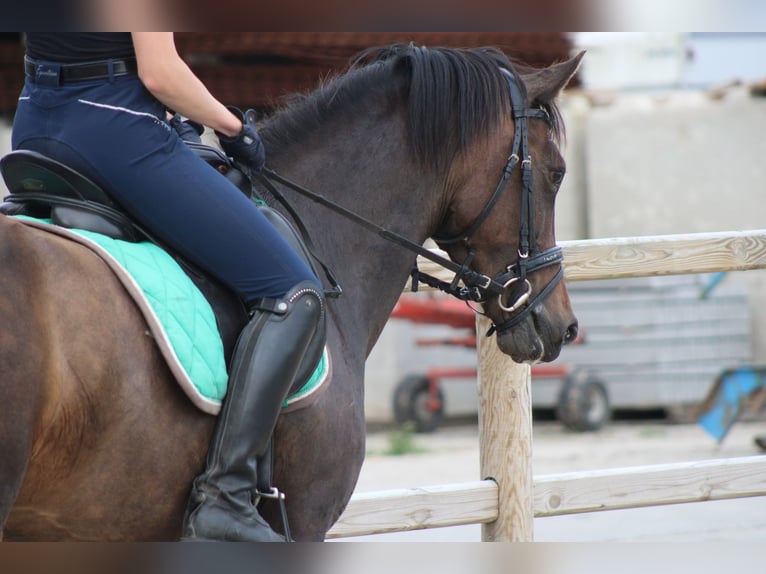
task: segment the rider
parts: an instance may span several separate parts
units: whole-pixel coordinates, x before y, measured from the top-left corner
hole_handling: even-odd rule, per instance
[[[188,148],[168,121],[168,109],[215,130],[224,151],[251,172],[261,171],[265,160],[264,148],[254,125],[254,113],[224,106],[212,95],[178,55],[172,33],[135,32],[131,33],[26,33],[25,82],[13,124],[12,147],[34,150],[71,166],[104,187],[144,227],[169,246],[222,282],[241,298],[251,315],[238,340],[230,369],[229,385],[208,451],[205,470],[194,480],[181,531],[184,539],[276,541],[285,539],[274,532],[256,510],[258,469],[269,446],[282,403],[302,364],[316,365],[322,351],[325,334],[323,288],[308,263],[297,254],[247,197]]]

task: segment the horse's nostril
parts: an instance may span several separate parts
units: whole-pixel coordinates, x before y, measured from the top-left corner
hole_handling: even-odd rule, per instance
[[[578,324],[576,321],[570,325],[566,330],[564,334],[563,341],[565,345],[573,342],[577,339],[578,335],[579,327],[578,329]]]

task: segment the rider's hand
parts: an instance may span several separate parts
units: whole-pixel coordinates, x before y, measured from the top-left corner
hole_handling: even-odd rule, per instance
[[[236,136],[228,137],[221,133],[216,132],[223,151],[241,165],[249,169],[254,173],[262,172],[265,162],[265,150],[262,142],[256,130],[256,113],[251,108],[244,112],[234,106],[226,106],[230,111],[242,121],[242,129]]]

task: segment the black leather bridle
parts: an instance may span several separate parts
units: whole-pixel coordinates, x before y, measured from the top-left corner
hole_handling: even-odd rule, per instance
[[[501,309],[511,316],[499,325],[493,324],[487,335],[505,332],[524,320],[540,301],[548,296],[563,277],[563,255],[560,247],[555,246],[541,251],[537,249],[534,230],[534,208],[532,184],[532,159],[528,149],[527,122],[529,118],[541,119],[550,123],[549,113],[541,108],[525,108],[523,95],[517,79],[510,71],[500,68],[508,81],[513,118],[515,125],[512,149],[494,193],[476,219],[460,234],[450,237],[436,235],[432,238],[441,246],[463,242],[468,246],[468,239],[486,220],[502,194],[517,165],[521,162],[521,214],[518,259],[492,278],[470,268],[474,255],[471,250],[461,264],[440,256],[402,236],[379,226],[328,199],[285,178],[267,167],[258,178],[276,199],[287,207],[295,220],[297,216],[271,182],[277,182],[330,209],[388,241],[395,243],[455,273],[453,280],[449,283],[419,271],[416,263],[412,271],[412,290],[417,291],[420,282],[465,301],[485,302],[495,295]],[[559,271],[542,290],[534,295],[527,275],[553,265],[559,265]],[[333,286],[339,294],[341,289],[333,279]]]
[[[506,270],[481,283],[476,283],[473,277],[462,277],[465,285],[479,289],[479,296],[470,298],[475,301],[484,302],[492,296],[496,296],[500,308],[512,316],[500,325],[493,324],[488,335],[495,331],[502,333],[517,325],[535,308],[536,304],[548,296],[563,277],[563,255],[560,247],[556,246],[541,251],[537,249],[534,228],[534,208],[532,182],[532,159],[528,149],[527,122],[529,118],[541,119],[550,124],[550,117],[547,111],[541,108],[526,108],[520,87],[515,76],[508,69],[500,68],[508,81],[514,125],[514,134],[512,150],[494,193],[476,219],[461,233],[453,237],[433,236],[434,240],[441,246],[463,242],[467,245],[470,237],[487,218],[502,194],[517,165],[521,162],[521,197],[520,232],[517,262],[507,266]],[[559,265],[559,270],[549,283],[540,291],[532,297],[532,288],[527,276],[531,273],[553,265]],[[474,256],[470,250],[466,259],[469,265]],[[511,294],[511,304],[504,302]]]

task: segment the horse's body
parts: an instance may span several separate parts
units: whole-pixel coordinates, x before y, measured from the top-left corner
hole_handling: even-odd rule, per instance
[[[135,306],[105,264],[85,248],[0,216],[0,519],[6,539],[177,539],[183,510],[193,477],[201,470],[214,419],[198,411],[179,390]],[[514,127],[507,100],[507,80],[493,69],[502,58],[477,52],[463,64],[481,60],[483,68],[467,75],[490,93],[483,107],[469,101],[462,109],[485,117],[461,118],[444,103],[461,99],[454,93],[439,99],[448,86],[464,94],[473,89],[456,70],[446,84],[426,75],[410,86],[415,59],[376,65],[353,72],[279,113],[261,129],[272,168],[371,220],[420,244],[435,232],[459,233],[478,215],[494,189],[509,153]],[[328,343],[332,354],[332,380],[311,407],[281,416],[276,431],[274,483],[286,493],[293,536],[299,540],[321,540],[341,513],[353,491],[364,456],[363,365],[402,290],[412,266],[414,254],[386,242],[345,219],[286,191],[313,237],[318,252],[337,273],[345,293],[329,303]],[[501,349],[518,360],[552,360],[572,334],[574,319],[563,282],[522,323],[497,337]],[[474,268],[491,275],[517,260],[519,178],[516,174],[489,217],[470,239]],[[536,240],[542,248],[553,246],[553,197],[563,162],[545,121],[529,120],[529,145],[534,162]],[[576,69],[576,60],[525,78],[530,98],[547,107]],[[541,289],[556,270],[543,270],[529,278],[535,290]],[[432,105],[434,115],[418,128],[412,128],[413,113],[423,113]],[[452,258],[463,260],[468,241],[447,247]],[[505,316],[492,300],[483,309],[498,323]],[[407,112],[406,94],[425,100]],[[434,55],[426,50],[408,49],[425,62]]]

